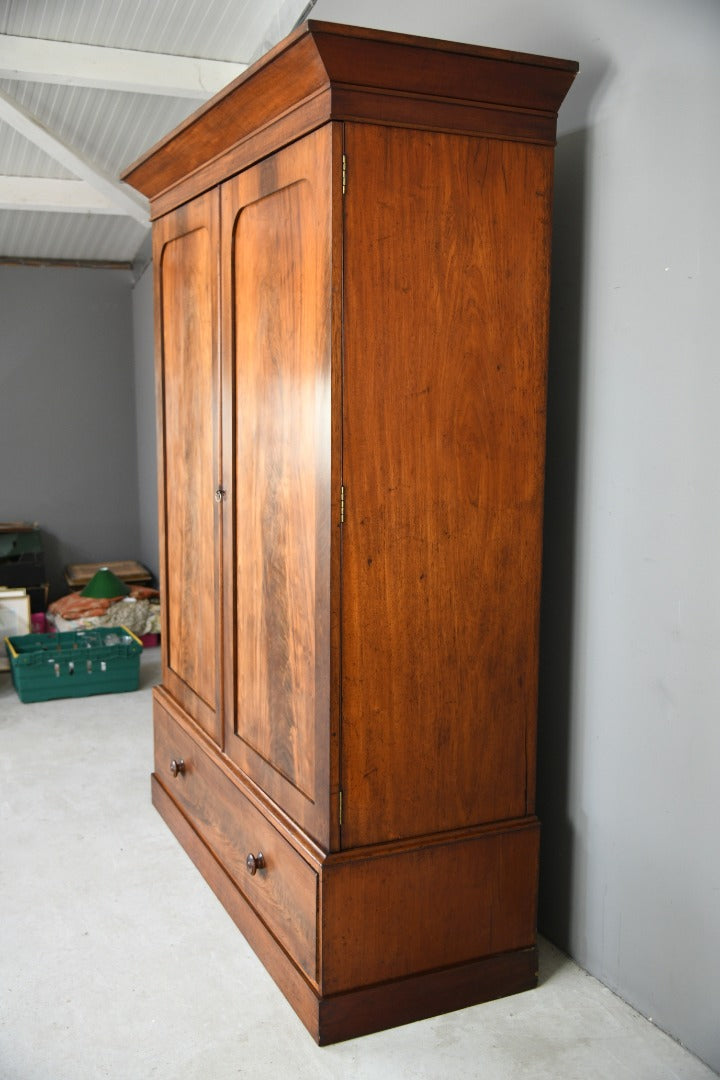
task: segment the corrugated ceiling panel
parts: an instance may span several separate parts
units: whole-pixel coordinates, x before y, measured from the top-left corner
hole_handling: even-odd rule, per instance
[[[0,122],[0,175],[33,176],[66,179],[72,178],[72,174],[8,125]]]
[[[132,262],[145,236],[144,228],[127,218],[112,216],[28,212],[18,213],[0,213],[0,258],[14,258]]]
[[[116,47],[242,62],[248,60],[262,36],[264,28],[275,19],[281,17],[287,31],[306,7],[306,1],[290,2],[262,0],[171,0],[150,3],[146,0],[50,0],[30,3],[25,0],[8,0],[0,11],[0,32],[10,34]]]
[[[153,95],[138,95],[106,90],[48,84],[0,81],[0,88],[62,140],[112,175],[118,175],[123,168],[179,123],[197,107],[197,101]],[[17,175],[71,176],[57,165],[53,168],[47,156],[39,151],[30,154],[28,145],[4,146],[4,138],[0,146],[0,171]],[[44,171],[33,172],[35,160]],[[17,164],[11,155],[13,150],[19,151]]]
[[[306,0],[152,0],[6,0],[0,0],[0,33],[87,44],[241,62],[251,61],[287,33],[311,4]],[[198,101],[49,84],[1,80],[0,89],[68,145],[114,178],[197,107]],[[142,227],[127,217],[12,211],[0,211],[0,257],[114,261],[131,261],[145,236]],[[68,178],[73,175],[6,124],[0,123],[0,175]]]

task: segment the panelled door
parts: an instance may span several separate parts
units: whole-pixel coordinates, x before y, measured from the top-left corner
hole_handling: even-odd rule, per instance
[[[160,535],[164,685],[194,720],[218,743],[222,737],[220,698],[220,644],[221,606],[219,564],[221,463],[219,453],[220,407],[218,260],[219,228],[219,197],[215,190],[157,221],[153,236],[153,255],[156,268],[155,287],[157,379],[160,420],[159,466],[161,473]]]
[[[224,454],[233,464],[225,527],[225,584],[232,617],[226,621],[226,672],[227,718],[226,751],[236,764],[319,842],[329,844],[331,661],[331,569],[333,536],[332,459],[333,303],[341,290],[333,290],[333,217],[339,213],[340,141],[335,125],[327,125],[226,182],[221,189],[222,228],[224,395],[233,408],[225,413]]]

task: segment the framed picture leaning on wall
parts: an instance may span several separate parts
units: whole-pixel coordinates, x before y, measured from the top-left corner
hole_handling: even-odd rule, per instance
[[[26,590],[22,588],[0,588],[0,671],[10,670],[10,662],[5,643],[5,638],[17,636],[29,633],[31,629],[30,600]]]

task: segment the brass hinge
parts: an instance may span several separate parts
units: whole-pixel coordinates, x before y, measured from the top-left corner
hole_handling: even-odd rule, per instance
[[[342,156],[342,193],[344,196],[346,192],[347,178],[347,158],[344,153]]]
[[[343,823],[343,793],[341,789],[339,792],[339,823],[341,827]]]
[[[340,523],[344,525],[345,519],[345,489],[344,485],[341,485],[340,494]]]

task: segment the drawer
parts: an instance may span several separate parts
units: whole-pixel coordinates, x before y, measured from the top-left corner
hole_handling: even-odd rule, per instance
[[[246,899],[297,965],[315,982],[317,974],[316,943],[317,875],[313,869],[245,796],[202,746],[155,699],[154,704],[155,774],[174,802],[179,806]],[[250,854],[257,860],[261,853],[263,863],[251,873],[246,861]],[[172,765],[182,761],[181,771]]]

